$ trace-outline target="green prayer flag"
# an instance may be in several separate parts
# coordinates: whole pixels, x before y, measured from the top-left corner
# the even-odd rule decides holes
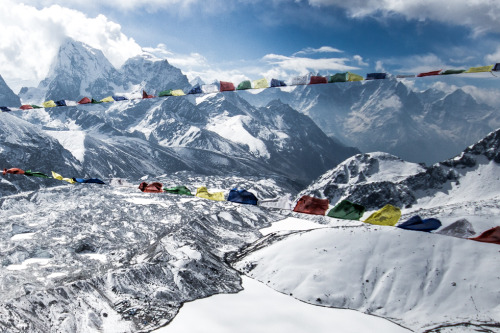
[[[26,176],[38,177],[43,178],[52,178],[47,175],[43,173],[39,172],[34,172],[30,170],[26,170],[25,173]]]

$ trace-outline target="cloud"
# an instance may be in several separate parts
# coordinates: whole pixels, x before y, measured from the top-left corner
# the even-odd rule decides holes
[[[67,37],[83,42],[102,51],[112,64],[118,67],[127,59],[141,52],[140,46],[132,39],[125,36],[121,31],[121,26],[101,15],[91,19],[81,12],[56,5],[41,9],[9,0],[2,0],[0,4],[0,28],[2,35],[0,42],[0,73],[15,92],[23,85],[29,85],[34,86],[47,75],[51,63],[62,41]]]
[[[495,52],[491,54],[489,54],[485,56],[485,62],[493,64],[500,63],[500,46],[498,46]]]
[[[278,55],[276,54],[268,54],[263,57],[262,60],[273,66],[279,67],[288,72],[294,72],[300,74],[306,74],[310,72],[329,71],[346,71],[359,69],[358,67],[350,66],[345,63],[351,60],[347,58],[325,58],[315,59],[302,57]]]
[[[94,11],[104,7],[125,11],[141,10],[152,12],[163,10],[183,15],[193,14],[199,10],[204,13],[218,14],[234,10],[241,5],[267,6],[271,5],[275,9],[279,8],[286,12],[294,4],[304,4],[315,8],[328,7],[339,7],[345,10],[351,18],[376,17],[388,17],[396,15],[402,15],[408,19],[421,21],[430,20],[469,27],[473,32],[477,36],[489,31],[500,32],[500,2],[495,0],[413,0],[409,1],[395,0],[275,0],[235,0],[231,1],[219,0],[111,0],[104,1],[100,0],[64,0],[64,6],[79,9],[83,11],[90,10]],[[35,6],[48,6],[62,3],[62,0],[23,0],[24,4]],[[302,15],[309,15],[308,11],[302,11]]]
[[[353,56],[353,59],[357,62],[359,66],[368,66],[368,63],[367,63],[363,61],[363,57],[360,56],[360,55],[357,55]]]
[[[416,74],[435,70],[444,69],[449,67],[453,68],[453,66],[447,66],[445,62],[441,58],[436,55],[432,53],[421,55],[415,55],[407,57],[403,57],[384,59],[383,62],[386,66],[394,67],[394,71],[398,73],[411,74]]]
[[[85,12],[89,12],[98,10],[104,7],[122,11],[128,11],[141,10],[149,12],[156,12],[162,10],[166,10],[179,14],[186,15],[192,12],[193,8],[197,7],[202,9],[205,13],[216,13],[221,11],[234,9],[233,5],[223,0],[125,0],[108,0],[104,1],[100,0],[65,0],[64,2],[60,0],[24,0],[23,2],[28,5],[37,6],[41,5],[46,7],[63,3],[65,7],[75,8]]]
[[[297,55],[304,54],[304,55],[320,53],[341,53],[344,51],[328,46],[323,46],[317,49],[309,47],[295,53],[294,56]]]
[[[408,19],[421,21],[430,20],[456,25],[469,27],[473,32],[477,36],[489,31],[496,32],[500,32],[500,2],[491,0],[421,0],[404,1],[400,0],[352,0],[348,1],[342,0],[307,0],[313,6],[333,6],[340,7],[346,10],[349,16],[356,18],[360,18],[368,16],[381,16],[388,17],[394,15],[402,15]]]
[[[386,72],[385,68],[384,67],[383,62],[379,60],[380,61],[376,61],[375,71],[376,70],[378,72]]]
[[[190,81],[199,76],[205,83],[211,83],[215,81],[228,81],[236,83],[249,79],[245,73],[249,73],[259,75],[257,70],[254,68],[246,68],[238,66],[241,69],[236,69],[228,68],[233,64],[213,64],[209,62],[207,58],[200,54],[195,52],[187,54],[178,53],[168,50],[165,44],[160,44],[155,47],[144,48],[144,51],[151,53],[160,58],[166,58],[170,64],[180,69],[187,76]]]

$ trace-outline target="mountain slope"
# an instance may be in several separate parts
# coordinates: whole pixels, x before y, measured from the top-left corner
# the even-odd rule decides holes
[[[482,243],[445,236],[404,230],[396,228],[365,225],[353,226],[341,220],[330,219],[332,226],[309,231],[272,233],[240,251],[232,260],[232,265],[241,272],[266,284],[276,290],[308,303],[328,307],[352,309],[388,319],[417,332],[495,332],[500,326],[498,270],[490,264],[499,260],[498,245]]]
[[[274,102],[263,108],[253,107],[234,93],[221,93],[198,96],[172,97],[69,107],[50,108],[36,112],[24,112],[15,114],[53,134],[57,131],[61,132],[57,137],[62,142],[75,134],[85,133],[85,139],[75,153],[84,163],[85,168],[97,176],[140,177],[145,174],[160,174],[178,171],[182,169],[208,174],[219,174],[223,173],[257,175],[280,175],[305,185],[325,171],[358,151],[340,144],[328,137],[307,117],[281,103]]]
[[[0,76],[0,106],[19,106],[21,103],[19,98],[8,86],[1,75]]]
[[[11,168],[15,167],[27,170],[38,171],[48,173],[53,170],[62,174],[77,174],[81,171],[79,161],[55,139],[37,127],[8,113],[0,113],[0,165],[4,168]],[[0,195],[5,195],[15,193],[19,191],[33,190],[45,186],[53,186],[56,181],[48,180],[41,182],[37,179],[18,175],[7,175],[0,178]]]

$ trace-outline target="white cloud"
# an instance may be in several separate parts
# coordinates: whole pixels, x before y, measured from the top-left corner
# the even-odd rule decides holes
[[[421,55],[416,55],[408,57],[394,58],[388,59],[384,59],[384,65],[390,65],[395,66],[395,72],[401,73],[414,74],[448,68],[448,67],[444,61],[436,55],[432,53]]]
[[[127,59],[141,52],[140,46],[132,39],[125,36],[121,31],[121,26],[100,15],[91,19],[81,12],[56,5],[41,9],[9,0],[1,0],[0,5],[0,28],[2,35],[0,42],[0,73],[15,92],[23,85],[36,86],[39,81],[45,77],[62,41],[67,37],[84,42],[94,48],[101,49],[112,64],[118,67]]]
[[[312,6],[337,6],[346,9],[351,17],[360,17],[381,15],[386,16],[397,14],[403,15],[408,19],[413,19],[422,21],[427,20],[431,20],[470,27],[476,36],[488,31],[500,32],[500,1],[494,0],[416,0],[409,1],[397,0],[352,0],[348,1],[342,0],[307,0]]]
[[[143,10],[149,12],[155,12],[161,10],[168,10],[183,15],[191,13],[193,8],[198,5],[202,8],[204,12],[211,13],[216,13],[228,9],[235,8],[232,4],[222,0],[124,0],[108,0],[104,1],[100,0],[67,0],[63,1],[59,0],[24,0],[24,4],[35,6],[45,6],[55,5],[63,3],[65,7],[75,8],[89,12],[98,10],[103,7],[112,8],[116,10],[124,11]]]
[[[500,46],[498,46],[495,53],[489,54],[485,56],[485,62],[493,64],[500,63]]]
[[[383,62],[379,60],[380,61],[376,61],[376,65],[375,70],[378,72],[386,72],[386,71],[383,65]]]
[[[360,68],[347,65],[345,63],[351,60],[347,58],[325,58],[315,59],[302,57],[277,55],[278,54],[268,54],[263,57],[262,60],[273,66],[276,66],[288,72],[294,72],[300,74],[306,74],[310,72],[329,71],[346,71],[359,69]]]
[[[448,95],[458,89],[462,89],[465,92],[471,95],[477,102],[485,104],[496,108],[498,105],[498,100],[500,100],[500,89],[491,89],[476,87],[478,86],[468,85],[458,86],[453,84],[449,84],[442,81],[438,81],[431,85],[430,87],[444,92]]]
[[[401,15],[409,19],[422,21],[431,20],[469,27],[476,36],[488,31],[500,32],[500,0],[409,0],[407,1],[399,0],[272,0],[235,0],[231,1],[219,0],[111,0],[104,1],[99,0],[64,0],[64,6],[78,8],[83,11],[88,10],[96,10],[104,6],[124,11],[141,10],[152,12],[160,10],[166,10],[183,15],[193,13],[195,8],[205,13],[217,14],[223,12],[234,10],[240,3],[261,6],[263,2],[274,4],[275,8],[286,8],[287,2],[305,2],[314,7],[336,6],[345,9],[351,17],[381,16],[386,17],[394,15]],[[24,0],[24,4],[36,6],[46,6],[63,3],[61,0]]]
[[[368,63],[367,63],[363,61],[363,57],[360,56],[360,55],[357,55],[353,56],[353,59],[357,62],[359,66],[368,66]]]
[[[464,89],[463,90],[473,96],[477,101],[488,105],[495,108],[498,108],[498,102],[500,99],[500,90],[496,89],[491,89],[479,88],[475,86],[468,85],[461,88]]]
[[[328,46],[323,46],[317,49],[309,47],[295,53],[294,55],[305,54],[327,53],[341,53],[344,51]]]

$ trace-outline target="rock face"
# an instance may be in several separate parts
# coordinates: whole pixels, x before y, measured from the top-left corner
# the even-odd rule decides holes
[[[187,91],[190,85],[186,76],[182,74],[181,70],[169,64],[167,60],[157,58],[147,53],[143,54],[127,60],[119,71],[123,78],[123,83],[124,91],[138,91],[142,92],[142,88],[146,90],[148,94],[158,94],[160,91],[170,89],[182,89]]]
[[[500,110],[476,101],[473,97],[460,88],[456,88],[448,94],[431,88],[425,91],[414,91],[397,79],[387,79],[358,82],[266,89],[259,93],[240,92],[241,96],[246,99],[253,105],[262,106],[273,100],[279,99],[300,112],[309,115],[326,134],[335,137],[348,145],[357,147],[364,152],[383,151],[412,162],[424,162],[430,164],[447,159],[457,154],[469,145],[479,140],[490,132],[497,129],[500,119]],[[494,86],[498,89],[498,82],[493,82]]]
[[[150,331],[166,324],[175,316],[182,303],[218,293],[232,293],[241,290],[241,278],[224,260],[225,254],[257,239],[259,235],[257,229],[278,218],[272,211],[257,207],[164,193],[154,194],[140,193],[137,183],[118,187],[90,184],[66,185],[10,197],[0,197],[1,240],[0,295],[0,330],[8,332],[109,332],[114,331],[127,332]],[[227,177],[194,177],[185,172],[154,180],[163,182],[165,187],[184,184],[194,192],[197,186],[204,185],[211,189],[228,189],[238,186],[251,190],[261,198],[280,196],[291,190],[270,179]]]

